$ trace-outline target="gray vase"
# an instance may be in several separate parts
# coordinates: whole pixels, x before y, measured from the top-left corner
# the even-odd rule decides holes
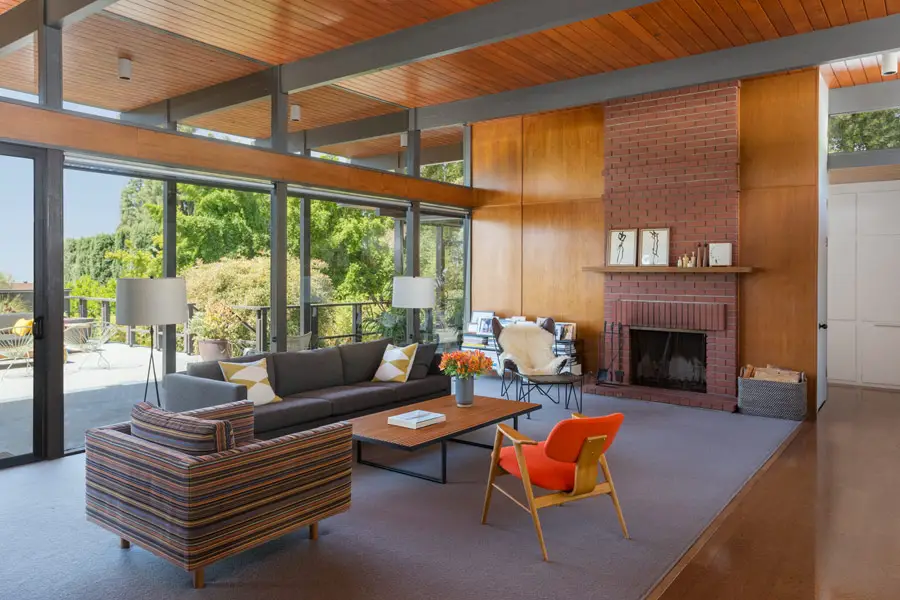
[[[470,378],[462,379],[457,377],[455,380],[455,390],[457,407],[469,407],[473,405],[474,401],[474,378]]]

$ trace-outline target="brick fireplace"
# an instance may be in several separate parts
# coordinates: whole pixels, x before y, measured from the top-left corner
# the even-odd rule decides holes
[[[677,257],[696,250],[699,242],[732,242],[734,264],[738,264],[738,211],[739,177],[738,106],[739,82],[728,82],[611,101],[605,108],[605,222],[608,229],[670,227],[670,265],[674,267]],[[703,333],[706,345],[705,370],[706,394],[697,398],[650,392],[618,387],[619,395],[729,409],[736,394],[737,368],[737,274],[658,273],[606,273],[604,289],[604,320],[623,323],[622,362],[626,383],[632,383],[630,327]],[[619,349],[606,348],[606,358]],[[597,392],[611,394],[609,387]]]

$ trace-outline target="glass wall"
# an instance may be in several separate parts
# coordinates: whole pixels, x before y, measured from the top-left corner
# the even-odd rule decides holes
[[[142,400],[150,355],[149,329],[117,326],[115,314],[116,280],[122,277],[160,277],[162,273],[162,213],[163,185],[161,181],[66,169],[64,175],[64,278],[66,293],[64,326],[65,364],[63,369],[65,451],[81,449],[84,444],[84,433],[88,428],[129,420],[133,404]],[[156,352],[155,358],[158,378],[163,376],[161,354]],[[148,399],[155,404],[155,392],[151,383]]]
[[[436,304],[434,310],[421,315],[420,322],[424,339],[433,340],[439,343],[442,350],[450,350],[457,347],[462,331],[464,319],[465,279],[465,252],[464,219],[439,216],[431,216],[426,213],[421,216],[420,229],[420,276],[434,278],[436,282]]]
[[[33,454],[34,376],[31,359],[34,349],[31,320],[33,316],[34,248],[34,165],[32,159],[0,154],[0,209],[6,224],[4,235],[0,236],[0,465],[5,459]]]
[[[310,203],[311,309],[311,344],[318,347],[331,346],[384,336],[399,340],[405,337],[405,313],[390,308],[392,278],[395,273],[395,216],[386,214],[384,209],[339,204],[331,201],[312,199]],[[299,336],[300,309],[300,198],[290,197],[288,203],[288,323],[289,346],[292,336]],[[402,253],[402,237],[398,248]]]

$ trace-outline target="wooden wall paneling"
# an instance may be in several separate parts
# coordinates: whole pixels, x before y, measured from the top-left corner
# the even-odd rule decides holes
[[[589,201],[544,203],[523,206],[522,247],[522,313],[532,318],[539,316],[550,316],[559,321],[577,322],[577,337],[584,339],[582,369],[594,371],[598,365],[598,342],[604,320],[604,275],[582,271],[581,266],[601,262],[605,252],[604,211],[602,199]]]
[[[503,316],[522,315],[522,207],[518,205],[478,207],[472,212],[472,310],[491,310]]]
[[[473,206],[473,189],[385,172],[359,168],[331,161],[308,158],[296,155],[284,155],[245,145],[226,143],[202,137],[133,126],[109,120],[103,120],[68,112],[44,109],[39,107],[0,101],[0,139],[14,143],[54,147],[111,157],[241,176],[283,181],[311,186],[337,189],[366,194],[415,199],[459,206]]]
[[[522,117],[513,117],[472,124],[472,136],[473,186],[476,190],[476,201],[478,205],[522,205],[522,181],[523,121]]]
[[[604,189],[603,163],[604,159],[603,108],[600,104],[585,107],[524,117],[523,182],[523,204],[602,198]]]
[[[817,69],[810,69],[788,75],[763,77],[743,81],[740,104],[741,122],[740,150],[741,162],[741,190],[787,186],[815,185],[817,180],[818,98],[816,92],[819,78]]]
[[[740,104],[741,197],[739,205],[740,249],[741,262],[755,267],[754,273],[742,276],[739,281],[739,359],[742,364],[775,364],[805,371],[809,379],[808,407],[810,416],[815,417],[817,364],[818,174],[818,68],[742,81]]]

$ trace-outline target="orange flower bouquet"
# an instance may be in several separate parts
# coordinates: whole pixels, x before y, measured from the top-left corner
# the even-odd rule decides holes
[[[442,359],[440,364],[440,368],[445,375],[456,377],[459,379],[467,379],[489,373],[493,368],[493,361],[482,352],[477,351],[457,351],[443,354]]]
[[[477,351],[458,351],[444,354],[440,364],[440,368],[444,374],[455,378],[455,391],[457,407],[471,407],[474,402],[474,380],[477,376],[489,373],[493,368],[493,361],[482,352]]]

